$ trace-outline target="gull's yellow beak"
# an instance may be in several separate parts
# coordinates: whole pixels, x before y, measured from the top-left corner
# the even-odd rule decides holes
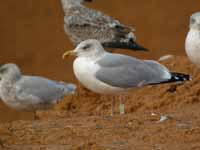
[[[69,56],[73,56],[77,53],[74,52],[74,50],[69,50],[71,51],[66,51],[62,56],[63,60],[64,59]]]

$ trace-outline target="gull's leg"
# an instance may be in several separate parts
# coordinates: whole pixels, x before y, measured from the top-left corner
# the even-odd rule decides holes
[[[39,120],[39,118],[37,114],[37,111],[34,111],[34,120]]]
[[[114,104],[115,100],[115,98],[116,97],[112,96],[111,105],[111,116],[115,115],[114,114],[114,106],[115,102]]]
[[[119,108],[120,114],[121,115],[125,114],[125,108],[124,99],[124,95],[121,95],[119,96],[120,100],[120,104]]]

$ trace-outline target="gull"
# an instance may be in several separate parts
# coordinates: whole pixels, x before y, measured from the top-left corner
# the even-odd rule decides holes
[[[150,85],[166,83],[175,82],[180,82],[185,81],[190,79],[189,75],[175,72],[170,72],[167,68],[155,61],[151,60],[142,60],[132,57],[126,55],[118,54],[113,54],[105,51],[100,42],[94,39],[90,39],[80,43],[74,50],[65,52],[63,55],[63,59],[70,55],[74,55],[78,57],[73,61],[73,67],[74,73],[77,79],[88,89],[96,93],[105,94],[118,94],[120,95],[127,92],[132,89],[139,87]],[[124,114],[124,100],[122,95],[120,105],[120,114]],[[114,114],[111,109],[111,115]]]
[[[32,76],[22,75],[20,70],[18,66],[15,64],[9,63],[0,66],[0,96],[3,102],[8,106],[14,109],[18,110],[33,111],[45,109],[49,108],[59,101],[60,100],[65,96],[69,94],[73,94],[75,92],[76,86],[73,84],[68,84],[63,82],[59,82],[47,79],[42,77],[36,76]]]
[[[186,38],[185,45],[186,52],[189,58],[193,63],[199,67],[200,67],[200,12],[195,12],[197,13],[192,14],[190,18],[190,23],[189,28],[190,28]]]
[[[147,51],[147,49],[140,45],[136,43],[136,38],[134,34],[134,29],[130,27],[124,25],[119,22],[119,21],[112,18],[100,12],[93,9],[90,9],[82,5],[83,2],[90,2],[93,0],[61,0],[61,2],[65,16],[64,17],[64,29],[66,33],[69,37],[74,45],[76,46],[81,42],[87,39],[96,39],[101,42],[101,43],[104,47],[111,48],[118,48],[135,50],[142,51]]]

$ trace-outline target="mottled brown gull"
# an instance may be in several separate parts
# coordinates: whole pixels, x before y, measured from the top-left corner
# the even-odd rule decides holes
[[[82,6],[82,2],[87,1],[92,1],[90,0],[61,0],[61,2],[64,12],[65,16],[64,17],[64,29],[66,33],[69,37],[75,46],[81,42],[82,41],[89,39],[96,39],[101,42],[101,43],[104,47],[111,48],[118,48],[136,50],[143,51],[148,50],[136,43],[136,38],[133,32],[135,30],[132,28],[124,25],[119,22],[119,21],[112,18],[111,17],[93,9],[88,8],[83,5]]]

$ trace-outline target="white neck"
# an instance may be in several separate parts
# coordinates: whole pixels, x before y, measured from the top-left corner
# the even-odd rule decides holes
[[[200,66],[200,31],[196,29],[190,29],[190,30],[187,35],[185,43],[185,46],[186,52],[190,60],[195,64],[199,66]]]
[[[187,35],[185,45],[186,51],[187,49],[191,49],[195,48],[195,45],[199,45],[200,44],[200,31],[196,29],[193,29],[191,28]],[[199,49],[200,46],[198,47]]]

